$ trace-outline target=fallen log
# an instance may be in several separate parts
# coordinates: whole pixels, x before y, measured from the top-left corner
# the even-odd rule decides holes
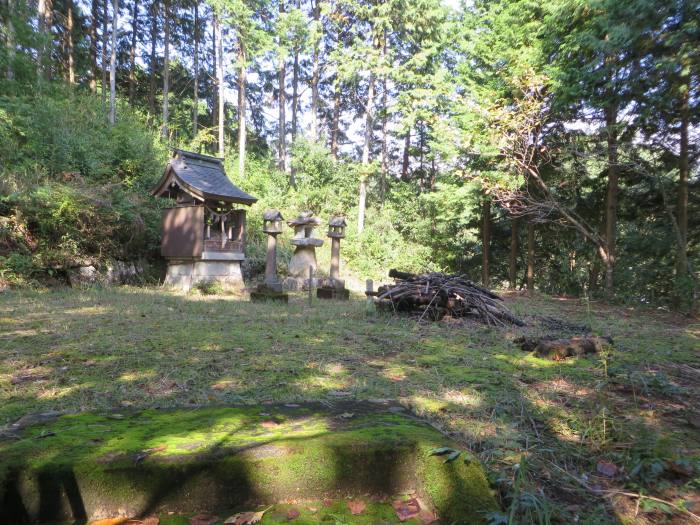
[[[475,317],[490,325],[499,325],[514,324],[520,326],[524,325],[523,321],[512,314],[504,304],[501,297],[489,290],[474,283],[463,275],[450,275],[437,272],[417,275],[392,269],[388,275],[395,279],[395,284],[381,286],[374,295],[377,305],[381,308],[397,311],[421,311],[421,319],[427,317],[434,320],[440,319],[446,315],[454,317]]]
[[[534,352],[538,357],[547,358],[555,360],[561,360],[569,357],[573,357],[599,353],[612,346],[613,341],[611,337],[583,336],[564,339],[556,339],[544,337],[540,338],[533,338],[523,337],[519,338],[514,341],[523,351]]]

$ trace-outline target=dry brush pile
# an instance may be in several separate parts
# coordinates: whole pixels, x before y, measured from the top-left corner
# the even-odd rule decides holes
[[[524,322],[512,313],[505,305],[501,297],[487,289],[476,284],[462,275],[450,275],[438,272],[416,275],[392,269],[388,275],[395,279],[395,284],[381,286],[377,291],[372,293],[379,308],[394,311],[420,312],[420,319],[438,320],[447,315],[454,317],[474,317],[489,325],[503,325],[512,324],[523,327]]]

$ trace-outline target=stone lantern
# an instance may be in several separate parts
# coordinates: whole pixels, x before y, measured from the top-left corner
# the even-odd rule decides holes
[[[345,229],[347,225],[344,217],[334,217],[329,220],[327,236],[331,239],[331,254],[330,275],[329,279],[325,280],[322,286],[317,289],[317,297],[327,299],[340,299],[347,300],[349,297],[349,292],[345,287],[344,280],[340,279],[339,267],[340,265],[340,239],[345,237]]]
[[[315,249],[323,245],[324,240],[314,237],[314,229],[322,222],[310,211],[303,211],[295,218],[287,222],[289,226],[294,228],[294,235],[290,243],[295,246],[295,250],[288,267],[289,277],[285,279],[284,284],[285,288],[290,289],[305,288],[313,283],[308,283],[309,269],[310,266],[315,273],[317,267],[317,263]]]
[[[264,283],[258,286],[255,291],[251,292],[251,300],[280,300],[286,302],[288,298],[287,294],[283,293],[282,286],[277,275],[277,236],[283,232],[283,218],[280,212],[275,209],[267,209],[263,215],[263,232],[267,234],[267,251]]]
[[[278,209],[267,209],[263,215],[263,232],[274,236],[278,234],[282,233],[283,223],[284,219]]]

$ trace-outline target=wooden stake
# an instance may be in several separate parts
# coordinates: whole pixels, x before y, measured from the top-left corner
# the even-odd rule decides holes
[[[308,296],[309,306],[313,305],[312,304],[313,292],[313,266],[309,264],[309,275],[308,292]]]

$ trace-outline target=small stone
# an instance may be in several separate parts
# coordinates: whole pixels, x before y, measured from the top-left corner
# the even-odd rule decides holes
[[[399,519],[399,521],[403,522],[411,518],[418,517],[421,510],[420,506],[418,502],[414,497],[406,501],[397,500],[392,503],[392,507],[393,507]]]
[[[363,501],[359,500],[351,500],[347,502],[347,504],[349,509],[352,515],[358,515],[362,513],[366,509],[366,505]]]
[[[329,391],[327,395],[334,397],[347,397],[352,396],[352,393],[347,391],[341,391],[331,390],[333,391]]]
[[[211,515],[203,513],[195,516],[190,519],[190,525],[212,525],[216,524],[220,519],[216,516]]]

